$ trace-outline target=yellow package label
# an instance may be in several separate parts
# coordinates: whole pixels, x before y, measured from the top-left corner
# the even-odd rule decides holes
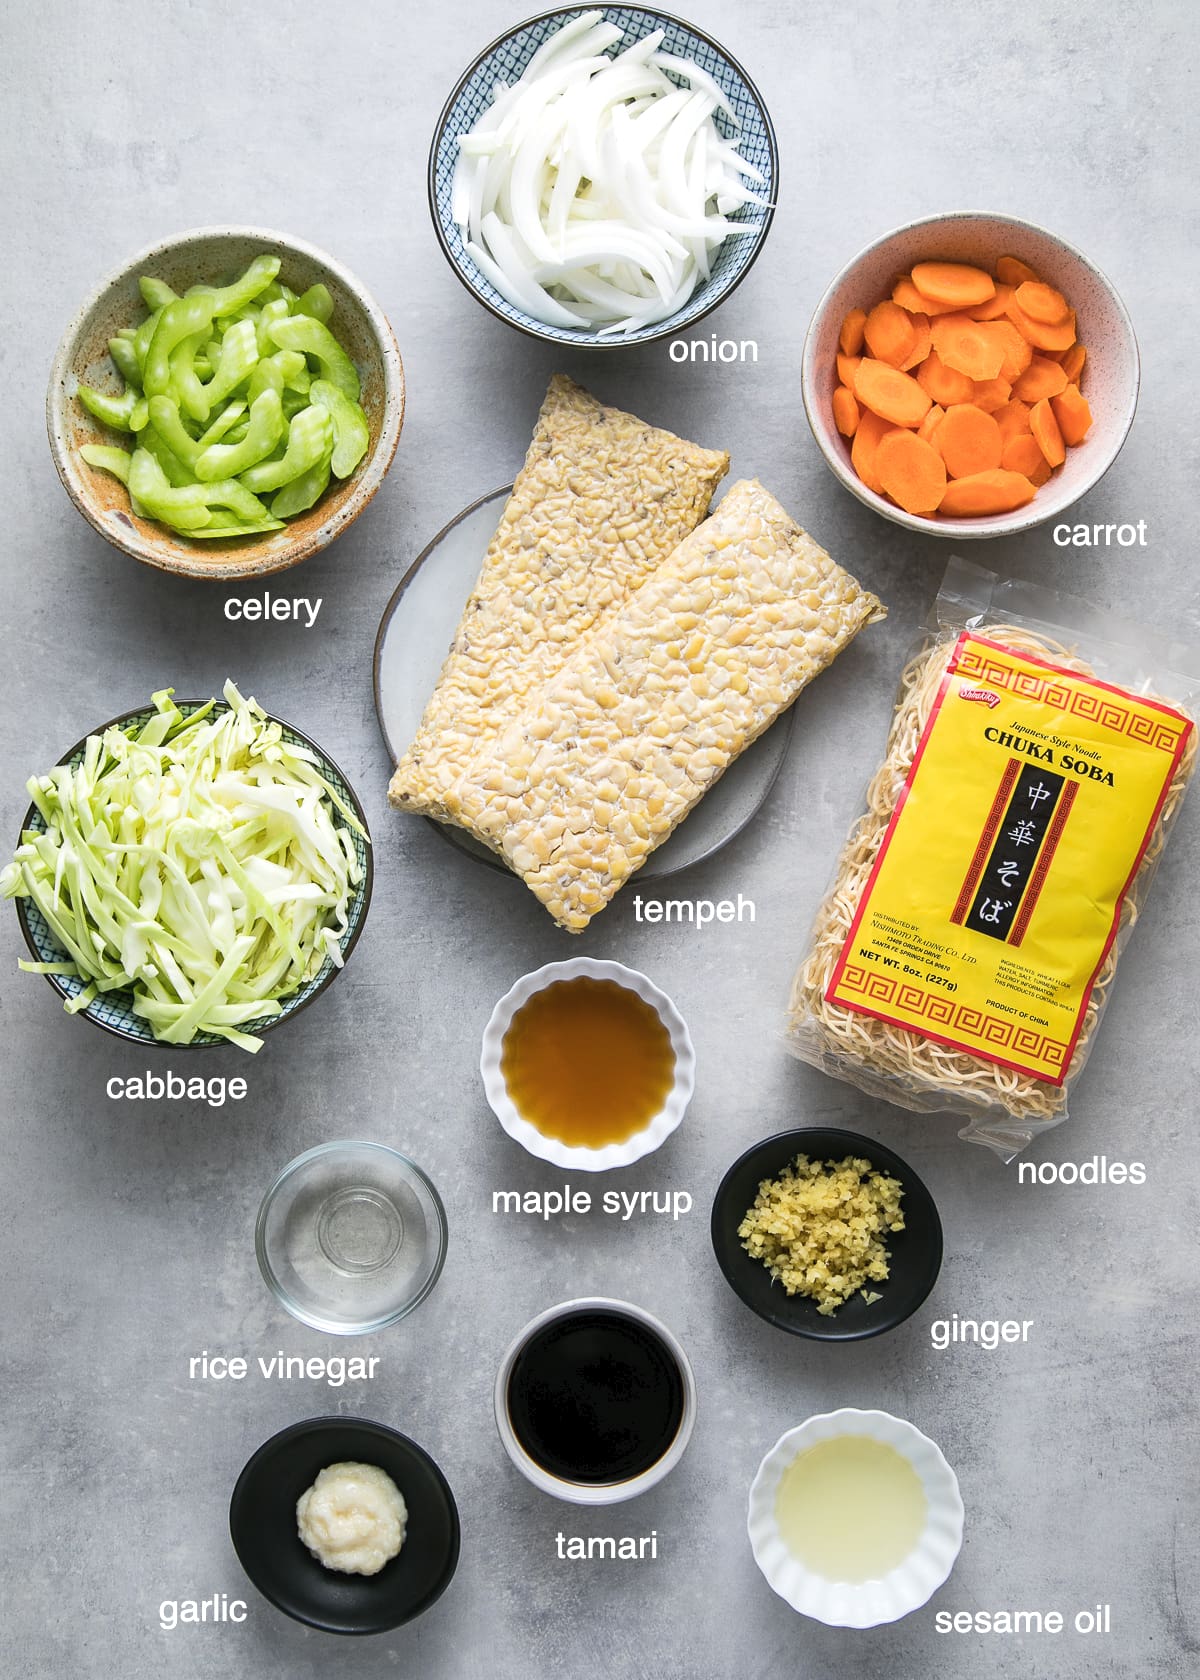
[[[1116,935],[1122,902],[1141,862],[1193,723],[1164,704],[1009,649],[981,634],[960,635],[827,993],[828,1000],[1051,1083],[1060,1085],[1078,1037],[1095,979]]]

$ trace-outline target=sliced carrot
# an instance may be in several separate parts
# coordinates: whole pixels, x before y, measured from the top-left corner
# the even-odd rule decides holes
[[[971,404],[958,404],[948,408],[944,420],[937,429],[935,442],[952,479],[968,476],[999,467],[1003,450],[1003,445],[999,427],[993,417]]]
[[[1065,389],[1068,382],[1062,367],[1058,363],[1038,355],[1034,355],[1027,369],[1014,384],[1013,391],[1018,398],[1032,405],[1042,399],[1056,396]]]
[[[1014,384],[1028,367],[1033,355],[1033,348],[1008,318],[989,324],[996,340],[1003,347],[1004,357],[999,376]]]
[[[1029,423],[1030,405],[1014,397],[1002,407],[994,412],[993,417],[999,426],[1002,438],[1007,442],[1011,437],[1029,433]]]
[[[843,320],[839,334],[839,346],[844,354],[851,356],[860,354],[863,345],[866,311],[860,308],[855,308],[850,311]]]
[[[892,293],[892,300],[911,313],[924,313],[930,316],[954,311],[957,307],[952,304],[942,304],[933,299],[923,296],[915,286],[910,275],[903,275],[897,280]]]
[[[912,266],[912,283],[922,295],[938,303],[962,309],[984,302],[995,294],[995,285],[991,276],[982,269],[970,265],[948,262],[925,262]]]
[[[1047,464],[1035,439],[1027,432],[1012,437],[1005,443],[1000,463],[1003,469],[1020,473],[1032,480],[1036,472]]]
[[[840,335],[832,418],[849,443],[851,460],[863,484],[914,514],[975,517],[1012,511],[1027,504],[1093,424],[1091,411],[1079,388],[1087,351],[1075,340],[1076,318],[1066,298],[1019,258],[997,260],[994,278],[976,265],[946,261],[923,262],[896,278],[889,298],[845,316]]]
[[[927,442],[909,431],[896,430],[884,437],[876,450],[874,467],[885,493],[908,513],[925,514],[935,511],[945,491],[947,480],[946,469],[938,452]]]
[[[1046,325],[1057,325],[1065,321],[1070,312],[1068,304],[1062,294],[1052,287],[1040,281],[1025,281],[1015,289],[1015,299],[1022,311],[1033,320]]]
[[[855,374],[854,393],[861,403],[885,420],[897,425],[917,427],[931,405],[932,399],[914,378],[875,358],[864,357]]]
[[[919,383],[933,401],[946,406],[951,404],[970,401],[973,397],[974,383],[969,377],[946,366],[941,360],[936,350],[932,350],[916,374]]]
[[[1086,359],[1086,350],[1082,344],[1076,343],[1064,353],[1062,363],[1064,373],[1069,383],[1079,384]]]
[[[951,304],[942,303],[935,299],[926,297],[918,291],[915,295],[919,301],[921,310],[931,318],[949,314],[963,313],[962,310]]]
[[[940,317],[930,325],[933,344],[943,364],[975,381],[991,379],[1000,376],[1005,357],[1004,344],[996,333],[992,323],[977,323],[963,313]]]
[[[864,328],[866,346],[871,356],[896,368],[901,367],[915,347],[916,334],[911,315],[891,300],[885,300],[874,306],[867,316]]]
[[[1013,388],[1006,379],[999,377],[991,380],[975,382],[972,396],[970,400],[974,406],[989,414],[993,414],[1008,403],[1011,397]]]
[[[912,282],[910,275],[901,275],[895,283],[891,295],[893,301],[911,313],[924,313],[924,303]]]
[[[939,512],[950,517],[968,517],[1000,514],[1016,510],[1032,500],[1036,492],[1034,484],[1023,474],[998,468],[994,468],[955,480],[948,484],[939,507]]]
[[[851,461],[862,482],[876,494],[883,494],[882,485],[875,472],[875,456],[881,439],[897,428],[871,411],[866,409],[862,414],[851,446]]]
[[[1030,429],[1050,467],[1059,466],[1066,458],[1063,437],[1049,399],[1043,399],[1032,407],[1030,415]]]
[[[1000,281],[1014,288],[1026,282],[1037,282],[1038,277],[1034,270],[1022,261],[1014,257],[1003,256],[998,259],[996,265],[997,276]]]
[[[993,297],[980,304],[973,306],[966,311],[975,321],[992,321],[1003,317],[1013,291],[1012,287],[1002,283],[997,285]]]
[[[902,371],[908,371],[920,365],[929,354],[931,347],[931,327],[930,318],[925,313],[913,313],[907,317],[912,323],[915,340],[913,350],[905,361],[900,364]]]
[[[1064,444],[1073,448],[1082,442],[1092,423],[1092,416],[1089,405],[1076,384],[1069,383],[1063,391],[1051,398],[1051,410],[1058,424]]]
[[[916,435],[928,442],[933,442],[934,434],[938,426],[945,416],[945,409],[940,405],[935,403],[930,409],[921,423]]]
[[[843,384],[835,390],[832,403],[833,415],[838,431],[848,438],[853,438],[859,424],[860,414],[858,405],[852,391]]]
[[[1022,335],[1034,348],[1049,351],[1065,351],[1075,342],[1075,314],[1070,309],[1065,322],[1051,325],[1035,321],[1023,311],[1017,301],[1017,295],[1015,291],[1008,304],[1006,314]]]

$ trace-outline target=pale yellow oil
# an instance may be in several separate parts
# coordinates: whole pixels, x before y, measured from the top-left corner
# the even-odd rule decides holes
[[[906,1560],[916,1545],[926,1522],[927,1502],[920,1478],[908,1460],[889,1445],[865,1435],[842,1435],[819,1443],[801,1453],[784,1472],[776,1498],[776,1521],[785,1544],[808,1569],[832,1582],[857,1583],[880,1579]]]

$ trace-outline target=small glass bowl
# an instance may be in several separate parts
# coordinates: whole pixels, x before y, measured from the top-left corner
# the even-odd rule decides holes
[[[260,1270],[271,1292],[295,1318],[328,1334],[351,1335],[380,1330],[402,1319],[425,1299],[440,1277],[447,1245],[447,1218],[438,1192],[420,1168],[399,1152],[375,1143],[345,1140],[323,1144],[297,1157],[284,1168],[263,1198],[256,1225],[255,1246]]]

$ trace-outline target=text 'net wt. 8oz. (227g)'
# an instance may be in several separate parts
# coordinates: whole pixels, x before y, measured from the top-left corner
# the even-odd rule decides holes
[[[926,635],[904,668],[884,760],[869,785],[866,810],[851,830],[791,990],[785,1040],[792,1053],[865,1091],[918,1111],[954,1110],[971,1116],[963,1134],[1010,1158],[1038,1133],[1066,1119],[1068,1091],[1090,1052],[1123,945],[1138,915],[1196,762],[1196,729],[1197,661],[1179,651],[1149,655],[1150,636],[1105,618],[1082,603],[952,559]]]

